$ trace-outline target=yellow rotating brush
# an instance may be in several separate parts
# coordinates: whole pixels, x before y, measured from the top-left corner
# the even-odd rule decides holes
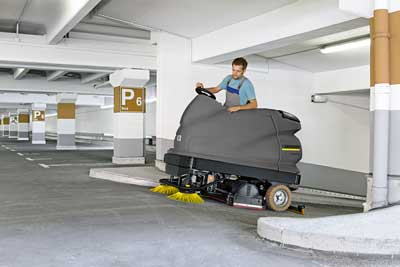
[[[170,199],[175,200],[183,202],[194,203],[200,204],[204,203],[204,200],[196,193],[186,193],[178,192],[167,197]]]
[[[171,195],[176,193],[179,192],[178,188],[174,187],[175,186],[164,185],[160,185],[156,187],[155,187],[150,190],[152,192],[168,195]]]

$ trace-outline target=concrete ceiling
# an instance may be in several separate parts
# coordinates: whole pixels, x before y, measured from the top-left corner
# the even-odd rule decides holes
[[[354,49],[335,53],[327,54],[322,54],[319,49],[314,50],[296,54],[277,58],[274,60],[293,66],[312,72],[320,72],[333,70],[354,67],[365,65],[369,64],[369,55],[370,51],[369,47],[361,47],[363,48]]]
[[[271,58],[277,61],[305,70],[312,72],[320,72],[365,65],[369,64],[369,47],[365,47],[346,51],[329,54],[323,54],[320,52],[320,48],[327,45],[357,38],[364,37],[369,35],[369,26],[361,27],[352,30],[340,32],[335,34],[328,35],[293,45],[256,54],[266,58]]]
[[[21,21],[20,28],[20,33],[41,35],[47,32],[47,25],[52,25],[63,12],[63,6],[62,4],[63,0],[39,0],[41,1],[33,0],[29,1],[25,0],[0,0],[0,31],[15,32],[18,19]],[[25,3],[26,4],[25,11],[24,9]]]
[[[297,1],[298,0],[272,0],[274,1],[258,0],[245,1],[239,0],[136,0],[113,0],[111,1],[104,1],[102,7],[98,9],[99,13],[116,18],[159,29],[179,35],[191,38],[214,31],[218,29],[250,18],[279,8]]]

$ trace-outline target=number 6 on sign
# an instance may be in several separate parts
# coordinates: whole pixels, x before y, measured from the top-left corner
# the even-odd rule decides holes
[[[139,96],[136,100],[136,104],[139,106],[143,105],[142,104],[142,98],[140,97]]]

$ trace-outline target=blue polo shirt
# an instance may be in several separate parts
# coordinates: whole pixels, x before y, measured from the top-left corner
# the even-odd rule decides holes
[[[249,100],[253,100],[257,98],[256,97],[255,90],[253,85],[249,79],[246,79],[241,86],[239,91],[240,101],[240,105],[246,105]],[[219,85],[218,87],[224,90],[228,90],[228,82],[230,79],[229,86],[230,87],[235,89],[237,89],[229,92],[236,93],[241,81],[241,79],[236,79],[232,78],[232,75],[227,75]]]

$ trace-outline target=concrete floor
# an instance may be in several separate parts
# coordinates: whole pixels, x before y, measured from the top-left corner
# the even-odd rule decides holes
[[[340,255],[288,248],[282,248],[272,243],[259,239],[256,234],[256,226],[257,218],[267,216],[301,216],[291,213],[275,213],[268,211],[256,211],[237,209],[208,200],[204,205],[193,205],[171,201],[160,195],[149,192],[148,188],[89,178],[88,173],[91,167],[110,162],[112,151],[44,151],[23,143],[15,145],[15,141],[0,138],[0,145],[17,148],[12,151],[0,146],[0,266],[188,266],[339,266],[400,266],[400,259],[363,257]],[[307,217],[312,217],[359,212],[355,209],[324,206],[307,206]],[[45,164],[48,168],[38,165]]]

